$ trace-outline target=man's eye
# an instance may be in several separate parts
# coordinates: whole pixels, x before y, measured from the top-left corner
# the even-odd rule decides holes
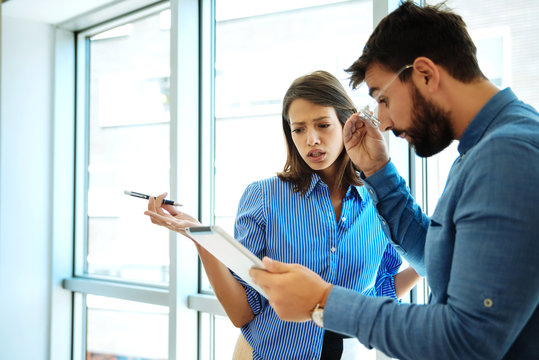
[[[387,99],[385,98],[380,98],[378,101],[379,104],[383,104],[387,105]]]

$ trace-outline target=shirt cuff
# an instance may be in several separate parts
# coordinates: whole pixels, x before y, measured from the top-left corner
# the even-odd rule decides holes
[[[396,191],[400,187],[402,186],[402,180],[394,164],[390,160],[385,166],[372,175],[367,178],[366,179],[361,171],[360,175],[373,200],[375,205],[378,204],[379,200]]]
[[[369,340],[375,321],[381,307],[388,302],[394,302],[390,298],[384,297],[368,297],[352,290],[337,286],[333,286],[324,308],[324,327],[325,329],[357,338],[362,344],[370,349]]]
[[[248,303],[255,316],[259,314],[262,310],[263,305],[261,299],[262,301],[262,296],[246,282],[240,277],[231,270],[229,269],[230,272],[243,287],[245,291]]]

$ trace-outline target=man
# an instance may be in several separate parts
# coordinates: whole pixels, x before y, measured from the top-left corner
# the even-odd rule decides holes
[[[451,169],[445,189],[431,218],[422,213],[389,158],[381,133],[355,114],[344,127],[345,146],[351,159],[362,171],[361,175],[375,203],[387,236],[395,247],[419,273],[428,277],[431,295],[428,305],[398,304],[386,298],[371,298],[327,283],[306,268],[296,264],[285,264],[265,258],[267,271],[251,269],[252,278],[267,292],[271,304],[282,319],[293,321],[313,320],[325,329],[357,337],[365,346],[377,348],[390,356],[401,359],[539,359],[539,316],[537,309],[539,298],[539,237],[535,230],[539,223],[539,190],[539,114],[531,107],[519,101],[510,89],[498,90],[482,73],[477,64],[475,47],[460,16],[440,6],[419,7],[408,1],[380,22],[368,41],[360,58],[348,69],[353,87],[365,81],[379,105],[378,117],[380,129],[404,138],[415,148],[418,155],[428,157],[441,151],[455,139],[459,141],[459,156]]]

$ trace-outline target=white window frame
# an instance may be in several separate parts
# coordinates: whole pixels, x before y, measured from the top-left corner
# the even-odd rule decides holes
[[[54,194],[55,226],[65,231],[54,232],[53,249],[53,263],[58,272],[57,281],[73,293],[72,301],[63,291],[63,297],[53,298],[53,309],[61,309],[61,303],[70,305],[58,311],[64,321],[52,321],[52,325],[59,331],[51,331],[51,353],[56,360],[61,350],[62,359],[85,360],[86,324],[85,294],[99,295],[169,307],[169,359],[197,358],[198,353],[197,318],[197,313],[188,307],[188,296],[198,291],[197,257],[194,247],[190,243],[177,239],[179,235],[171,233],[169,241],[170,257],[170,279],[169,286],[150,285],[93,278],[85,274],[84,261],[86,250],[87,158],[88,131],[87,104],[88,90],[87,81],[88,37],[112,27],[170,7],[171,13],[171,78],[170,121],[171,195],[181,197],[187,211],[198,214],[199,172],[199,104],[199,2],[195,0],[174,0],[168,1],[134,0],[127,3],[123,2],[62,24],[57,33],[56,100],[62,110],[55,117],[55,147],[62,151],[55,151],[55,190]],[[73,105],[65,106],[65,98],[75,98]],[[75,179],[75,183],[67,184],[59,179]],[[72,259],[62,258],[62,254],[73,254]],[[63,213],[71,213],[66,216],[57,216]],[[71,345],[64,339],[71,339]],[[53,319],[57,318],[53,311]]]
[[[57,31],[55,77],[57,110],[54,127],[54,179],[53,210],[55,214],[53,226],[53,281],[72,292],[52,292],[51,337],[50,353],[56,360],[85,359],[85,294],[107,296],[169,307],[169,360],[200,358],[199,312],[227,316],[214,295],[199,293],[199,276],[193,276],[193,269],[200,269],[195,249],[188,241],[183,241],[175,234],[170,234],[170,286],[150,286],[125,282],[95,279],[84,275],[83,262],[86,243],[85,214],[87,187],[87,114],[86,110],[87,90],[86,81],[79,81],[75,87],[76,79],[86,79],[86,53],[86,37],[140,16],[141,12],[135,10],[148,6],[144,11],[155,12],[151,6],[171,6],[171,94],[170,121],[171,196],[182,199],[188,212],[198,215],[202,222],[209,223],[213,220],[213,169],[215,131],[214,114],[215,0],[173,0],[169,2],[150,0],[134,0],[127,4],[123,2],[62,24]],[[415,160],[411,160],[411,151],[402,151],[407,144],[388,137],[390,152],[406,180],[416,184],[411,189],[417,189]],[[373,0],[373,18],[375,24],[398,4],[398,0],[377,1]],[[66,104],[65,98],[75,98],[73,104]],[[378,352],[377,359],[386,359],[384,355]],[[75,46],[79,55],[75,58]],[[73,118],[78,118],[76,127]],[[409,154],[398,158],[398,154]],[[73,339],[69,345],[66,339]],[[69,179],[77,179],[72,184]]]

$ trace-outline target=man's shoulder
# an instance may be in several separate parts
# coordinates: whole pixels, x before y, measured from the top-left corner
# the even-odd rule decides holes
[[[531,117],[521,117],[517,116],[511,118],[510,121],[504,122],[495,127],[486,133],[484,137],[477,145],[481,148],[490,148],[494,149],[502,147],[509,151],[523,151],[525,156],[533,156],[539,154],[539,118]]]

